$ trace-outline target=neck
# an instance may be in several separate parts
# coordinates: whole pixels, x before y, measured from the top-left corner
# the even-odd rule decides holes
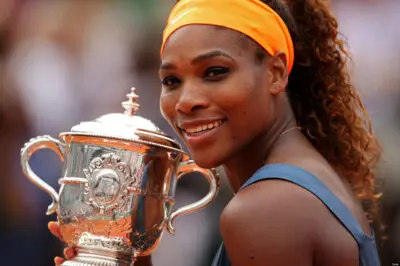
[[[296,128],[296,122],[293,115],[290,115],[284,119],[273,124],[267,133],[255,139],[249,144],[229,159],[226,162],[223,166],[233,189],[236,193],[240,188],[266,161],[271,151],[277,147],[283,141],[288,141],[296,134],[302,134],[297,130],[291,130]]]

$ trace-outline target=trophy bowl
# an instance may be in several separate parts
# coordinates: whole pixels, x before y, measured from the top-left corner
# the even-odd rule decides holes
[[[210,204],[218,193],[219,185],[218,174],[212,169],[204,169],[197,166],[181,148],[177,142],[165,134],[149,120],[134,114],[139,108],[134,88],[127,96],[128,100],[122,103],[125,113],[107,114],[89,122],[83,122],[73,127],[70,132],[61,133],[58,140],[47,135],[34,138],[27,142],[21,150],[21,164],[23,172],[28,179],[51,196],[52,201],[47,210],[47,216],[56,212],[62,237],[67,244],[77,249],[77,256],[71,260],[63,262],[64,266],[119,266],[132,265],[138,256],[147,256],[157,248],[165,227],[172,235],[175,230],[173,224],[174,219],[180,215],[196,211]],[[57,153],[63,162],[62,172],[58,182],[60,186],[58,193],[33,172],[29,165],[29,160],[34,151],[47,147]],[[208,194],[198,201],[178,209],[174,210],[176,184],[181,177],[192,172],[199,172],[208,180],[210,188]]]

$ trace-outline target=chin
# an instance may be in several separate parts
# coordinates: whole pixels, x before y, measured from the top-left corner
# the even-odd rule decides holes
[[[208,153],[199,154],[197,153],[191,153],[191,157],[198,166],[202,168],[208,169],[215,168],[221,165],[222,163],[221,159],[220,157],[210,156],[210,154]]]

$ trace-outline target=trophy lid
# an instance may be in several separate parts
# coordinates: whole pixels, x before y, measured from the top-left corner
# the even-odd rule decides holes
[[[157,144],[168,147],[181,150],[180,145],[174,140],[165,134],[151,121],[135,114],[138,110],[140,106],[138,103],[139,96],[135,92],[135,88],[132,88],[130,93],[126,95],[129,100],[122,102],[121,106],[125,109],[124,113],[112,113],[103,115],[92,121],[84,122],[72,127],[69,134],[74,135],[83,135],[97,137],[106,137],[130,141],[141,142],[152,145],[157,145]]]

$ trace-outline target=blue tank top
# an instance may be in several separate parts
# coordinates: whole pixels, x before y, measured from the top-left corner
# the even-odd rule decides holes
[[[358,244],[359,250],[359,266],[380,266],[380,262],[376,246],[375,238],[372,229],[372,236],[369,236],[364,233],[361,227],[352,214],[344,204],[315,176],[309,172],[299,167],[285,164],[270,164],[259,169],[240,189],[240,190],[259,181],[270,179],[278,179],[287,181],[296,184],[314,194],[331,212],[351,234]],[[222,243],[213,261],[212,266],[231,266],[229,259]]]

